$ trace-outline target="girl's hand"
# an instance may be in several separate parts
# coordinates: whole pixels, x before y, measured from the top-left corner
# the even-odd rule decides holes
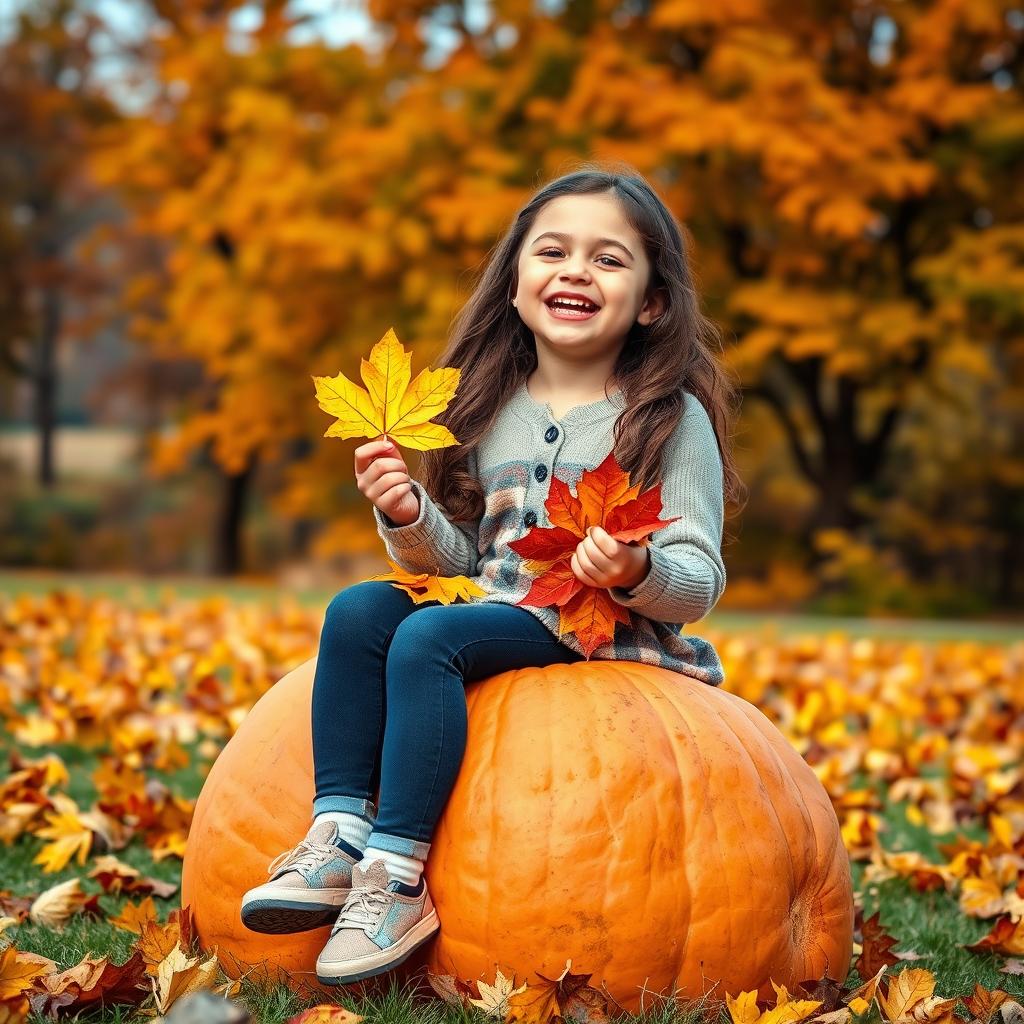
[[[646,576],[650,566],[648,549],[643,546],[623,543],[614,538],[598,525],[588,528],[587,535],[577,546],[570,563],[573,573],[580,582],[590,586],[603,588],[616,587],[631,589],[640,583]]]
[[[393,522],[400,526],[414,522],[419,517],[419,501],[412,489],[407,468],[396,447],[385,436],[355,448],[354,464],[357,487],[373,504]]]

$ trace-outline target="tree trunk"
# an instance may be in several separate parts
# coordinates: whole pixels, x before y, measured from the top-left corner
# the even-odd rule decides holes
[[[42,320],[39,338],[38,356],[33,377],[38,444],[37,478],[41,486],[48,489],[52,488],[56,481],[54,465],[54,435],[56,423],[57,377],[56,354],[62,318],[61,296],[56,288],[47,285],[42,294]]]
[[[242,472],[236,474],[224,473],[223,502],[214,540],[214,555],[212,571],[215,575],[228,576],[236,575],[243,567],[242,532],[244,524],[247,498],[256,462],[253,457]]]

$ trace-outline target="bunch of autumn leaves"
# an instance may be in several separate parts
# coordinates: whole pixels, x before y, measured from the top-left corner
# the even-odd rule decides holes
[[[660,482],[642,494],[610,453],[596,470],[584,470],[574,497],[566,483],[553,475],[545,505],[551,527],[536,526],[509,546],[524,558],[524,569],[537,574],[527,595],[516,604],[559,608],[559,633],[574,632],[586,656],[613,638],[615,621],[629,623],[629,613],[603,588],[587,586],[571,570],[571,557],[591,527],[600,526],[613,538],[624,543],[642,542],[652,533],[679,518],[659,519],[662,508]],[[390,328],[360,365],[365,390],[340,373],[334,377],[313,377],[319,407],[337,418],[323,436],[346,438],[387,436],[397,444],[420,451],[460,444],[445,426],[430,422],[454,397],[462,371],[456,368],[425,370],[411,381],[411,357]],[[459,596],[467,600],[487,593],[465,576],[445,577],[408,573],[389,559],[394,571],[371,578],[393,580],[417,602],[435,600],[448,604]]]
[[[7,945],[0,949],[0,1021],[22,1022],[30,1012],[55,1018],[116,1003],[138,1007],[147,1002],[142,1015],[158,1016],[184,996],[205,988],[226,997],[237,995],[241,984],[224,973],[216,951],[208,957],[200,951],[190,908],[172,910],[165,924],[159,924],[151,895],[140,905],[128,904],[120,917],[110,919],[111,923],[138,936],[125,963],[115,965],[109,957],[86,954],[81,962],[61,971],[54,960]],[[31,901],[31,908],[21,905],[29,901],[0,892],[7,916],[0,918],[0,925],[29,918],[36,923],[59,927],[72,907],[84,912],[81,902],[90,903],[95,916],[103,916],[96,897],[81,894],[75,877]],[[112,858],[100,859],[90,877],[99,879],[107,892],[154,892],[161,896],[159,881],[140,877],[140,873]]]

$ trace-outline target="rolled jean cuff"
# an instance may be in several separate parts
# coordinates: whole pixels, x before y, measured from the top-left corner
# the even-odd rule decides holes
[[[373,847],[413,857],[425,861],[432,843],[419,841],[395,835],[371,831],[366,847]]]
[[[377,809],[372,800],[334,794],[315,798],[312,807],[312,818],[323,812],[345,812],[359,815],[372,824],[376,817]]]

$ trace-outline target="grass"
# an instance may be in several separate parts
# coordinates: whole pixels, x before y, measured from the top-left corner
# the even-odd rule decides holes
[[[918,953],[923,959],[906,962],[906,966],[928,968],[937,978],[936,993],[947,998],[957,995],[969,996],[978,982],[988,989],[999,988],[1010,992],[1015,979],[1019,984],[1017,991],[1024,993],[1024,980],[999,972],[1003,959],[991,953],[980,955],[964,949],[963,945],[975,943],[990,930],[992,922],[966,916],[959,909],[956,897],[944,890],[916,891],[906,879],[895,878],[863,886],[864,864],[854,861],[852,868],[855,890],[862,892],[864,919],[878,911],[880,923],[898,940],[895,951]],[[956,832],[938,837],[906,820],[905,803],[884,802],[882,813],[887,829],[881,842],[888,851],[917,851],[939,864],[945,860],[937,846],[956,840]],[[962,834],[980,841],[984,839],[984,831],[976,827],[962,829]]]

